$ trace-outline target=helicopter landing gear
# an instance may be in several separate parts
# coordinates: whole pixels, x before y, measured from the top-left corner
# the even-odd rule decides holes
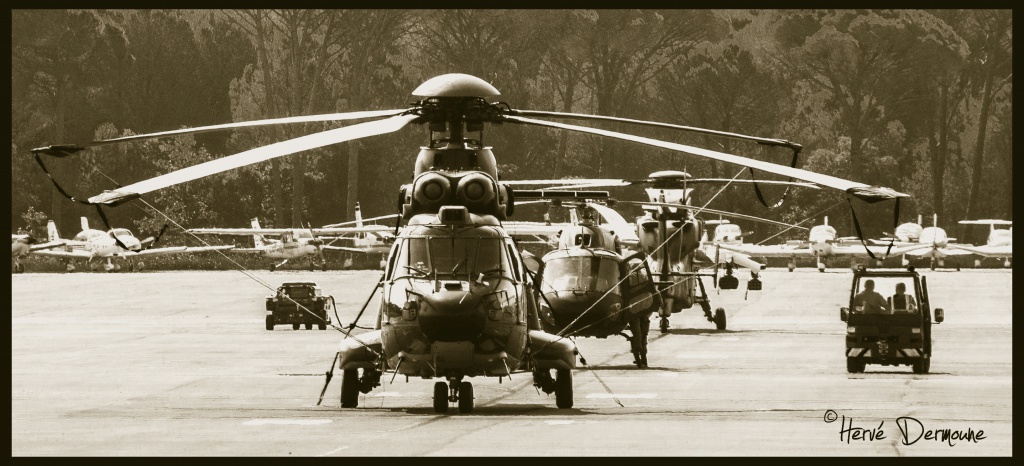
[[[13,269],[14,274],[15,273],[22,273],[26,270],[25,269],[24,265],[19,262],[15,262]]]
[[[718,330],[726,330],[726,316],[724,308],[716,308],[715,313],[713,320]]]
[[[274,271],[288,262],[288,259],[285,259],[285,260],[277,264],[272,264],[269,269],[272,273]]]
[[[448,383],[440,381],[434,384],[433,405],[435,412],[441,414],[446,413],[450,402],[458,402],[459,413],[471,413],[474,408],[474,397],[472,384],[468,381],[462,381],[460,377],[450,377]]]
[[[787,264],[787,268],[789,272],[793,272],[795,269],[796,268],[795,261],[791,259]]]
[[[555,393],[556,399],[556,406],[560,409],[567,409],[573,407],[572,371],[569,369],[556,369],[556,375],[553,379],[549,370],[544,369],[533,372],[534,382],[534,386],[547,394]]]
[[[341,407],[346,408],[354,408],[358,406],[358,397],[359,393],[368,393],[375,387],[380,385],[381,372],[370,369],[363,369],[361,377],[358,369],[347,369],[342,371],[341,394]]]

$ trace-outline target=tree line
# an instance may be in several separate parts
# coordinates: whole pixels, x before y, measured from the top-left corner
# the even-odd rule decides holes
[[[796,166],[913,195],[899,205],[900,222],[935,215],[947,229],[966,218],[1012,218],[1012,11],[1008,10],[267,10],[12,10],[12,224],[44,235],[46,219],[54,219],[62,231],[77,231],[79,215],[101,224],[94,208],[69,201],[54,188],[30,152],[33,147],[228,122],[311,114],[406,107],[416,85],[435,75],[454,72],[473,74],[493,84],[513,108],[587,113],[664,122],[790,140],[803,146]],[[320,225],[352,219],[356,201],[365,216],[395,213],[399,186],[411,181],[413,162],[427,130],[416,128],[300,153],[161,190],[106,213],[111,222],[150,235],[170,220],[184,227],[245,227],[253,216],[269,227]],[[737,166],[595,136],[508,124],[486,128],[484,142],[495,149],[503,179],[590,177],[640,179],[657,170],[684,170],[698,177],[751,178]],[[307,124],[246,129],[99,147],[62,159],[46,158],[47,169],[69,194],[83,197],[197,163],[339,125]],[[783,206],[768,210],[749,187],[700,186],[698,199],[714,207],[790,222],[820,223],[825,214],[842,235],[854,235],[851,208],[867,236],[893,231],[892,204],[864,205],[832,190],[761,188],[768,205],[785,195]],[[603,124],[605,128],[788,164],[792,153],[742,141],[669,130]],[[634,186],[612,189],[619,199],[645,199],[642,189]],[[778,234],[778,227],[744,225],[757,239]],[[520,218],[540,217],[543,209],[522,208]],[[166,241],[184,240],[181,229],[171,228]],[[985,232],[966,231],[967,238],[983,242]],[[792,229],[779,238],[799,238],[804,234]],[[779,179],[764,173],[752,173],[758,179]]]

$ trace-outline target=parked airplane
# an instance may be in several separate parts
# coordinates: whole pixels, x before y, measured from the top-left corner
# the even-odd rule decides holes
[[[885,241],[884,246],[863,246],[856,237],[838,237],[835,228],[829,225],[827,216],[822,223],[811,228],[806,241],[798,240],[776,245],[742,245],[720,244],[721,249],[747,254],[754,257],[784,257],[790,259],[787,265],[788,271],[794,271],[797,257],[814,257],[817,262],[817,267],[822,273],[825,269],[824,257],[845,256],[856,258],[867,258],[871,257],[866,248],[872,248],[871,252],[877,255],[885,254],[889,243]],[[928,246],[915,243],[906,243],[889,251],[890,255],[904,254],[923,249]]]
[[[713,239],[709,240],[706,231],[702,234],[701,243],[701,249],[711,262],[719,266],[724,266],[726,274],[718,279],[718,287],[722,289],[738,289],[738,279],[732,273],[735,266],[747,268],[751,274],[751,279],[748,283],[748,289],[755,290],[761,290],[761,284],[759,278],[760,271],[766,269],[766,264],[759,263],[746,254],[728,250],[722,251],[718,244],[727,244],[736,246],[743,245],[743,233],[739,225],[733,224],[726,220],[710,220],[705,220],[705,225],[717,224],[714,231]]]
[[[965,220],[958,222],[961,224],[986,224],[990,226],[990,232],[985,245],[976,246],[951,244],[947,247],[967,251],[980,256],[1000,258],[1004,260],[1004,267],[1010,267],[1012,256],[1012,226],[1007,229],[998,229],[994,227],[997,225],[1012,225],[1012,222],[1007,220]],[[980,266],[981,259],[975,259],[975,267]]]
[[[93,262],[93,259],[106,259],[102,266],[108,272],[121,270],[121,265],[113,262],[115,258],[127,260],[128,271],[140,270],[145,266],[140,257],[158,255],[201,252],[230,249],[234,246],[207,246],[199,247],[179,246],[159,248],[152,248],[164,231],[154,237],[150,237],[140,240],[127,228],[114,228],[108,231],[90,229],[87,218],[81,217],[82,231],[70,240],[62,240],[53,221],[48,221],[48,242],[62,241],[64,246],[63,250],[53,249],[34,251],[35,254],[69,259],[66,271],[75,271],[72,259],[82,259],[89,263],[91,270],[97,270],[100,266],[98,262]]]
[[[328,243],[329,249],[363,253],[375,253],[385,255],[389,252],[395,239],[395,233],[390,228],[378,231],[358,231],[348,235],[340,236]],[[353,225],[357,228],[363,228],[365,222],[388,219],[395,219],[401,214],[392,214],[362,219],[360,205],[357,201],[355,207],[356,220],[327,225],[322,228],[340,228]],[[335,245],[339,240],[348,244],[342,245]]]
[[[897,240],[893,241],[889,239],[871,240],[875,245],[888,245],[891,241],[893,245],[911,249],[903,249],[899,252],[894,252],[890,254],[905,254],[902,263],[906,266],[909,262],[906,256],[910,256],[918,258],[930,258],[930,269],[944,266],[944,259],[949,256],[968,255],[972,252],[952,246],[956,239],[949,237],[944,229],[937,226],[937,214],[933,214],[933,226],[922,228],[916,241],[902,241],[897,235]]]
[[[44,243],[39,243],[39,240],[27,234],[12,234],[12,258],[13,262],[12,269],[14,273],[23,273],[25,269],[24,265],[19,260],[35,252],[62,246],[66,243],[64,240],[48,241]]]
[[[233,247],[232,252],[239,253],[254,253],[270,259],[284,259],[269,268],[271,272],[293,259],[308,258],[310,262],[310,271],[314,269],[318,258],[322,269],[326,271],[326,262],[323,256],[323,250],[350,251],[352,248],[324,244],[324,237],[334,237],[359,233],[389,231],[388,227],[380,225],[357,227],[309,228],[261,228],[257,218],[253,218],[251,222],[252,228],[197,228],[186,231],[195,234],[233,235],[252,236],[254,241],[254,248]],[[279,236],[279,239],[266,238],[266,236]]]

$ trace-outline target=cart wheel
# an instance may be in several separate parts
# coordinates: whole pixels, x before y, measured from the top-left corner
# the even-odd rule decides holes
[[[459,384],[459,396],[458,405],[460,413],[471,413],[474,408],[474,396],[472,383],[468,381],[464,381]]]
[[[347,369],[342,372],[341,391],[341,407],[346,408],[356,408],[358,405],[359,385],[358,376],[358,369]]]
[[[274,317],[272,316],[266,316],[266,330],[272,331],[274,328]]]
[[[446,383],[440,381],[435,383],[434,387],[433,402],[434,411],[437,413],[446,413],[448,409],[448,387]]]
[[[312,323],[305,323],[305,329],[307,330],[311,330],[312,328]]]
[[[930,368],[930,358],[926,355],[913,363],[912,367],[914,373],[919,374],[925,374],[929,372]]]
[[[300,326],[300,324],[298,323],[293,323],[292,326],[293,330],[299,330]]]
[[[555,384],[556,406],[560,409],[567,409],[573,407],[573,398],[572,371],[569,369],[558,369],[556,372]]]
[[[865,363],[855,358],[847,357],[847,369],[849,373],[860,373],[864,372],[865,368]]]
[[[714,322],[718,330],[726,330],[726,316],[724,308],[717,308],[715,312],[714,318]]]

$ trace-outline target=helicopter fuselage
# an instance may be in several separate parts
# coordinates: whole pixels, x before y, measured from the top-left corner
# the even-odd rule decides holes
[[[415,215],[393,245],[385,273],[379,319],[382,347],[389,365],[399,373],[429,378],[486,375],[505,375],[523,365],[526,356],[528,325],[528,305],[524,279],[525,273],[511,237],[501,229],[496,218],[467,214],[464,222],[440,224],[437,216],[426,214]]]

